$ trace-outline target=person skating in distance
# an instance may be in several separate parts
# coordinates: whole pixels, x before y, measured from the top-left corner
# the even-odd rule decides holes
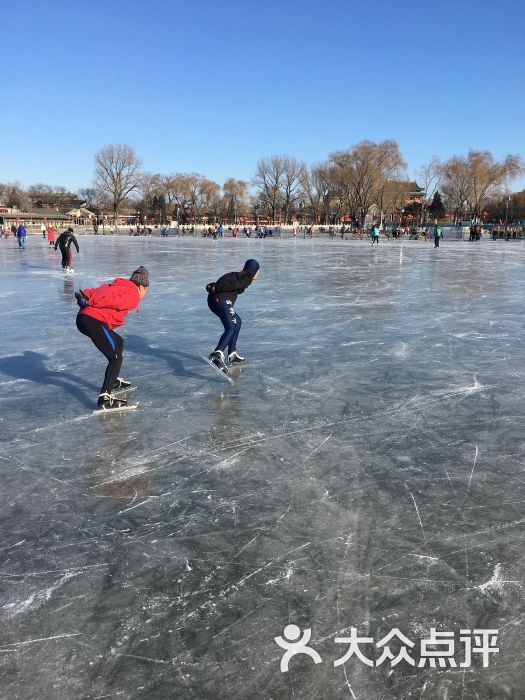
[[[441,227],[436,223],[433,234],[434,236],[434,244],[435,248],[439,248],[440,240],[441,239],[443,234],[442,231]]]
[[[81,290],[75,293],[80,310],[77,315],[76,324],[79,331],[90,338],[97,348],[107,358],[108,362],[103,383],[98,400],[98,407],[105,409],[116,409],[127,405],[127,400],[116,397],[113,392],[129,388],[132,383],[118,376],[122,365],[124,341],[113,329],[124,324],[126,314],[137,307],[149,289],[149,273],[145,267],[141,266],[128,279],[118,278],[111,283],[102,285],[96,288]]]
[[[17,231],[17,235],[19,247],[19,249],[25,249],[25,248],[27,233],[25,226],[22,223],[18,226]]]
[[[65,272],[72,272],[73,270],[71,265],[72,261],[72,255],[71,246],[72,242],[75,246],[78,254],[79,252],[79,248],[77,240],[73,232],[73,230],[70,226],[68,229],[59,235],[54,245],[55,251],[60,247],[62,258],[61,264]]]
[[[242,271],[228,273],[222,276],[214,283],[209,283],[206,287],[208,294],[208,307],[222,322],[224,329],[215,349],[209,356],[210,361],[227,374],[228,370],[225,361],[224,351],[228,347],[228,359],[230,366],[242,363],[246,360],[236,352],[236,344],[242,322],[234,308],[237,295],[243,293],[252,282],[258,278],[260,265],[257,260],[251,259],[246,261]]]

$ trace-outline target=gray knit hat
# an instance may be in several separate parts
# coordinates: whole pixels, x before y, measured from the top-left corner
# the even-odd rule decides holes
[[[140,285],[145,287],[149,287],[149,272],[144,266],[140,266],[133,272],[129,280],[135,283],[135,284]]]

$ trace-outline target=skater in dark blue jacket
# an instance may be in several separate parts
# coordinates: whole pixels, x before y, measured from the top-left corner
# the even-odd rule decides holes
[[[23,224],[22,223],[18,226],[17,231],[17,235],[19,247],[21,249],[25,249],[26,240],[27,232]]]
[[[228,361],[230,365],[242,364],[246,360],[236,352],[236,343],[242,323],[240,316],[235,312],[234,305],[238,294],[242,294],[252,282],[258,278],[260,265],[257,260],[250,259],[246,261],[242,271],[228,273],[220,277],[216,282],[208,284],[206,288],[208,295],[208,307],[222,322],[224,329],[215,349],[209,356],[210,361],[227,374],[228,370],[225,361],[224,351],[228,347]]]

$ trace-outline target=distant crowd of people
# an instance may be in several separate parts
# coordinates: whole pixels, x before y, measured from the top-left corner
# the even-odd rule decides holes
[[[22,223],[18,224],[13,223],[10,228],[6,227],[2,224],[0,226],[0,237],[4,238],[8,238],[11,236],[18,241],[19,248],[24,249],[26,245],[27,233],[26,226]],[[45,225],[43,223],[39,226],[44,240],[47,238],[50,247],[55,246],[55,239],[56,229],[50,224]]]
[[[377,245],[380,232],[387,240],[406,238],[410,240],[428,240],[430,236],[435,239],[435,227],[429,229],[422,227],[397,226],[380,229],[375,225],[366,230],[355,224],[344,224],[340,226],[314,226],[313,224],[301,225],[295,224],[291,231],[294,238],[300,235],[304,239],[327,234],[330,239],[340,238],[341,240],[371,238]],[[138,224],[134,227],[129,227],[128,236],[150,236],[158,232],[161,237],[174,236],[200,236],[213,239],[224,238],[226,231],[235,239],[242,234],[248,238],[282,237],[281,226],[253,225],[240,227],[236,225],[224,227],[222,223],[200,228],[193,225],[170,227],[163,225],[154,229],[149,226]],[[521,240],[525,238],[524,226],[510,225],[493,226],[490,232],[491,240]],[[22,223],[13,223],[10,227],[0,223],[0,237],[7,238],[11,236],[17,240],[20,248],[25,248],[27,236],[26,226]],[[43,238],[48,240],[49,246],[54,246],[56,230],[51,224],[41,223],[40,228]],[[469,242],[480,241],[484,229],[478,224],[472,224],[469,229]],[[115,226],[102,227],[102,235],[106,235],[106,227],[108,235],[114,235],[117,231]],[[99,235],[100,227],[95,223],[92,228],[95,235]],[[441,229],[441,238],[446,231]]]
[[[469,242],[482,240],[481,239],[481,226],[475,224],[470,227],[469,238]]]
[[[241,233],[248,238],[261,238],[272,237],[281,235],[281,230],[279,226],[273,227],[263,225],[241,226],[233,225],[226,228],[221,224],[217,224],[197,230],[195,226],[178,226],[174,227],[160,226],[160,236],[164,237],[173,236],[190,236],[199,235],[206,238],[216,239],[225,237],[226,231],[230,233],[233,238],[237,238]]]
[[[522,227],[514,226],[509,226],[511,227],[501,228],[495,227],[491,232],[492,240],[506,240],[506,241],[519,239],[520,240],[525,237],[524,232]]]
[[[78,242],[74,234],[73,228],[69,227],[57,236],[55,241],[56,229],[50,224],[42,224],[40,226],[40,231],[44,240],[47,238],[48,245],[56,251],[59,247],[62,255],[62,267],[65,272],[73,272],[72,263],[72,256],[71,245],[74,245],[78,254],[79,250]],[[8,238],[12,235],[18,242],[19,249],[24,250],[26,246],[27,234],[27,230],[23,222],[18,224],[13,223],[10,228],[4,228],[3,224],[0,225],[0,237],[4,238]]]

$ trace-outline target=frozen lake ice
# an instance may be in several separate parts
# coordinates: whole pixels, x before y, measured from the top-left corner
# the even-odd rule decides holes
[[[58,255],[33,235],[23,252],[10,240],[0,240],[0,461],[2,469],[1,662],[0,696],[12,699],[43,698],[264,698],[453,699],[523,698],[524,547],[524,273],[525,249],[520,243],[444,243],[438,252],[430,242],[381,242],[378,251],[361,241],[229,240],[82,237],[73,275],[63,276]],[[92,416],[106,361],[76,328],[74,290],[128,275],[141,263],[150,270],[151,287],[138,312],[126,317],[123,376],[138,384],[136,412],[111,416]],[[248,361],[227,384],[198,357],[213,350],[222,326],[207,308],[205,285],[227,271],[240,269],[248,256],[261,261],[261,276],[235,304],[243,322],[238,348]],[[351,636],[351,628],[376,643],[396,628],[412,642],[415,665],[385,661],[373,668],[355,657],[334,667],[349,647],[334,640]],[[309,646],[321,656],[321,664],[304,654],[293,656],[286,673],[279,668],[284,652],[275,641],[289,624],[312,632]],[[434,629],[454,635],[455,652],[443,668],[420,664],[420,645]],[[487,669],[476,651],[468,666],[460,637],[464,629],[498,629],[497,652],[489,652]],[[383,649],[363,641],[361,653],[377,662]]]

